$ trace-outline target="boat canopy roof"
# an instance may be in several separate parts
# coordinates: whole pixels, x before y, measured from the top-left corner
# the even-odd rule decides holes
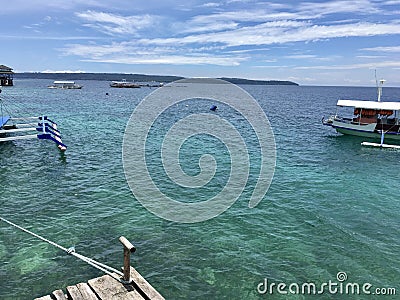
[[[54,81],[54,84],[73,84],[76,82],[72,81]]]
[[[366,109],[372,109],[376,110],[380,109],[387,110],[400,110],[400,102],[383,102],[373,101],[353,100],[338,100],[337,105],[337,106],[346,107],[352,107]]]

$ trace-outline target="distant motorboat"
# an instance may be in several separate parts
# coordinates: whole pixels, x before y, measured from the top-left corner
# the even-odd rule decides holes
[[[80,89],[84,86],[76,84],[74,81],[55,81],[54,80],[53,85],[48,86],[48,88],[53,89]]]
[[[119,88],[140,88],[140,85],[136,83],[132,82],[129,82],[124,79],[121,81],[112,81],[110,85],[110,87]]]

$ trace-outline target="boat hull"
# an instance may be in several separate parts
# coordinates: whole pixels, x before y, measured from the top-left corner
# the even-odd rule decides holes
[[[374,139],[381,140],[381,132],[376,129],[376,124],[361,125],[349,124],[343,124],[339,122],[334,121],[329,124],[324,124],[334,128],[337,132],[342,134],[349,135],[364,137]],[[400,132],[393,131],[385,132],[384,138],[392,140],[400,140]]]
[[[381,133],[377,132],[370,132],[358,130],[351,129],[340,127],[336,127],[338,128],[335,128],[338,133],[342,133],[343,134],[357,136],[370,138],[380,140],[381,138]],[[400,135],[398,134],[390,133],[386,133],[384,136],[385,139],[400,140]]]
[[[50,86],[47,87],[50,89],[81,89],[82,87],[82,86],[66,87]]]

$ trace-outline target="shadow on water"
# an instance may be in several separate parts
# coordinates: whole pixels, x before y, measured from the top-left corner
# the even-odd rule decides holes
[[[341,148],[346,148],[350,147],[351,149],[364,148],[373,148],[383,150],[396,150],[387,148],[385,149],[378,147],[373,147],[363,146],[362,143],[365,142],[375,143],[380,144],[381,140],[378,138],[373,138],[356,136],[339,134],[332,134],[327,136],[327,138],[331,141],[331,145],[333,146],[337,145]],[[384,144],[395,145],[400,145],[400,141],[391,139],[384,139]]]
[[[67,164],[67,156],[64,151],[60,151],[59,156],[59,160],[62,164],[66,165],[64,164]]]

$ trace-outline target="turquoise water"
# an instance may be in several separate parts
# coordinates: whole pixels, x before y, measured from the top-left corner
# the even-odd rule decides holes
[[[69,149],[63,156],[51,142],[34,140],[0,144],[0,215],[65,247],[75,246],[77,252],[118,268],[122,265],[122,249],[117,238],[123,234],[138,248],[133,257],[133,266],[168,299],[310,299],[365,299],[365,295],[333,295],[328,293],[318,296],[297,295],[263,294],[258,294],[257,285],[267,278],[270,283],[293,283],[337,281],[337,272],[347,272],[348,282],[371,283],[373,287],[394,287],[400,293],[400,227],[398,190],[400,177],[398,170],[400,151],[365,148],[359,145],[364,139],[337,135],[331,128],[320,125],[322,116],[334,112],[337,98],[375,99],[375,88],[270,86],[243,86],[261,105],[268,117],[275,135],[277,154],[275,175],[267,195],[256,208],[248,209],[249,195],[256,182],[257,166],[260,158],[255,145],[251,153],[252,173],[244,193],[232,207],[216,218],[195,224],[178,224],[160,219],[143,208],[130,191],[124,176],[121,149],[125,126],[135,106],[153,90],[147,89],[111,89],[105,81],[81,81],[83,90],[50,90],[46,88],[51,80],[16,80],[13,88],[3,88],[2,97],[10,109],[25,116],[44,113],[57,122]],[[103,274],[55,248],[0,222],[0,299],[30,299]],[[176,186],[175,194],[201,199],[214,194],[217,187],[226,181],[225,167],[220,167],[210,189],[193,193]],[[241,124],[234,112],[222,106],[218,113],[234,121],[248,145],[253,145],[254,136],[248,124]],[[197,148],[212,148],[218,162],[224,163],[226,148],[207,136]],[[183,169],[191,175],[199,171],[193,157],[193,145],[182,149]],[[384,88],[384,101],[400,99],[400,88]],[[159,182],[165,177],[156,159],[150,168]],[[208,111],[209,103],[194,101],[189,108]],[[163,116],[168,124],[180,117],[180,110],[176,107],[176,113]],[[368,299],[395,299],[395,296],[379,296],[368,295]],[[160,123],[158,132],[166,131]]]

